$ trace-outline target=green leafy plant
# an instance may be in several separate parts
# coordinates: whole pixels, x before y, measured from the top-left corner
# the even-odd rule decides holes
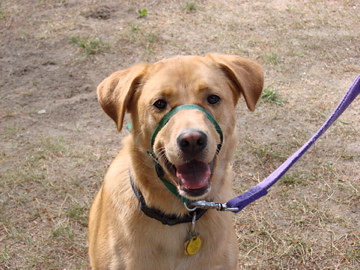
[[[139,9],[138,12],[138,16],[141,18],[145,17],[147,14],[148,13],[146,9]]]

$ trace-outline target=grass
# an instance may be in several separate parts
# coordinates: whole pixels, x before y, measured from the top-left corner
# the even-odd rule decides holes
[[[271,52],[271,53],[264,54],[262,57],[263,61],[268,64],[275,65],[276,65],[280,64],[281,60],[281,57],[276,53]]]
[[[275,161],[283,161],[285,160],[287,156],[283,153],[278,150],[284,150],[284,148],[280,146],[281,145],[276,142],[270,142],[272,143],[268,143],[259,145],[252,143],[250,147],[250,151],[255,154],[259,162],[263,166],[268,166],[265,164],[272,163]]]
[[[2,10],[1,9],[1,5],[0,7],[0,20],[2,20],[6,18],[5,12]]]
[[[12,125],[7,127],[6,127],[4,136],[12,137],[17,135],[21,130],[17,125]]]
[[[131,24],[130,27],[130,32],[133,33],[137,33],[140,29],[139,25],[135,24]]]
[[[2,6],[2,3],[0,3],[0,20],[2,20],[6,18],[6,10],[5,12]]]
[[[318,158],[317,153],[314,149],[314,152],[306,155],[270,189],[269,194],[243,210],[236,218],[239,237],[240,256],[238,269],[357,269],[360,264],[359,249],[359,236],[355,237],[354,226],[351,220],[357,219],[355,214],[350,218],[343,215],[335,208],[341,206],[344,211],[358,207],[360,201],[360,197],[356,195],[359,185],[354,185],[354,180],[336,182],[342,172],[337,169],[337,162],[333,162],[326,157]],[[236,158],[251,161],[240,165],[244,168],[239,171],[240,178],[236,181],[243,191],[261,181],[288,157],[299,146],[291,143],[294,138],[305,137],[304,133],[299,131],[286,141],[282,142],[271,140],[257,142],[250,136],[241,143],[241,151],[236,153]],[[254,172],[251,178],[241,171]],[[319,153],[320,157],[325,153]],[[251,158],[252,154],[257,158]],[[239,190],[236,194],[242,194]],[[263,121],[266,123],[267,116]],[[342,228],[341,232],[336,229]]]
[[[277,89],[272,89],[272,87],[266,87],[263,91],[261,97],[261,99],[263,102],[277,105],[283,105],[285,100],[281,97]]]
[[[303,178],[302,180],[301,174],[291,174],[283,176],[280,182],[281,185],[289,185],[293,186],[294,185],[305,184],[306,182]]]
[[[87,37],[74,36],[69,39],[70,44],[72,44],[76,46],[81,49],[82,52],[87,56],[98,54],[108,51],[110,49],[110,45],[101,41],[102,40],[97,39],[91,40],[91,39]]]
[[[51,236],[54,238],[59,239],[65,239],[67,241],[73,241],[74,237],[74,235],[70,228],[67,226],[61,226],[57,228],[56,228],[51,232]]]
[[[333,217],[328,209],[317,206],[315,202],[309,201],[296,200],[295,202],[289,202],[290,207],[282,206],[282,212],[275,212],[274,215],[268,216],[254,208],[244,216],[236,217],[238,226],[242,232],[239,237],[240,257],[240,269],[332,269],[335,264],[339,265],[339,269],[345,269],[340,266],[346,264],[351,267],[347,269],[355,269],[359,261],[359,254],[356,247],[359,243],[359,237],[354,237],[354,233],[346,233],[338,239],[334,239],[333,234],[328,231],[327,226],[334,224],[341,224],[339,220]],[[308,230],[314,226],[315,223],[319,227],[316,232],[309,233]],[[346,238],[349,248],[344,250],[339,248],[345,244],[344,238]],[[286,223],[286,228],[279,229],[277,224],[281,223]],[[273,202],[274,197],[270,199],[265,199],[265,204]],[[320,240],[325,245],[320,249],[317,247]],[[321,267],[318,266],[321,261]]]
[[[197,4],[193,2],[187,2],[185,5],[185,10],[189,12],[193,12],[197,10]]]
[[[89,210],[89,206],[80,205],[78,202],[74,203],[74,202],[66,209],[66,213],[69,218],[74,221],[75,221],[84,226],[87,226],[88,223],[87,216]]]
[[[126,46],[130,46],[130,48],[137,47],[139,47],[143,49],[149,54],[150,54],[155,51],[159,42],[161,41],[161,36],[155,31],[151,29],[149,30],[144,26],[138,24],[132,23],[125,32],[120,33],[119,42],[121,44],[125,44]],[[122,50],[125,47],[121,46]]]
[[[80,163],[87,164],[93,160],[92,151],[86,152],[82,151],[78,148],[74,149],[63,137],[43,136],[26,143],[20,136],[17,140],[26,148],[32,149],[31,153],[27,156],[14,160],[16,170],[10,168],[4,171],[0,171],[0,189],[5,191],[1,196],[0,207],[2,214],[0,220],[2,230],[0,234],[4,248],[0,253],[0,269],[7,269],[9,260],[17,260],[17,266],[9,265],[10,269],[63,269],[67,264],[61,260],[63,256],[76,255],[80,269],[84,269],[87,256],[87,251],[79,239],[79,232],[87,230],[87,215],[90,203],[76,200],[78,194],[83,193],[86,186],[80,182],[79,174],[72,178],[74,170],[67,165]],[[68,167],[68,175],[63,173],[59,175],[57,170],[59,166],[64,168]],[[47,203],[51,200],[56,200],[50,209]],[[24,253],[23,251],[28,246],[33,247]],[[12,240],[17,242],[16,246],[11,245]],[[71,160],[69,164],[63,160]],[[26,208],[25,212],[20,210]]]

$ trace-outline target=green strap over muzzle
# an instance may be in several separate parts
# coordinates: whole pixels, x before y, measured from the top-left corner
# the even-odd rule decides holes
[[[205,114],[208,119],[213,125],[218,133],[220,137],[220,143],[217,148],[217,152],[219,152],[222,146],[223,140],[223,134],[221,129],[219,125],[212,115],[206,110],[202,107],[194,104],[184,104],[186,105],[181,105],[174,108],[163,117],[154,131],[151,137],[151,148],[152,152],[154,152],[153,145],[154,147],[155,139],[156,137],[159,132],[168,122],[175,114],[183,110],[188,110],[195,109],[199,110]]]
[[[212,115],[206,110],[200,106],[193,104],[184,104],[186,105],[181,105],[174,108],[163,117],[154,131],[151,137],[150,146],[151,144],[151,152],[148,152],[149,156],[154,160],[156,172],[159,178],[170,192],[180,199],[183,202],[187,204],[189,201],[189,199],[182,197],[178,192],[177,188],[165,179],[164,178],[164,170],[159,163],[153,149],[156,137],[159,132],[168,122],[175,114],[183,110],[188,110],[195,109],[199,110],[205,114],[208,119],[213,125],[220,137],[220,142],[217,147],[217,153],[219,153],[223,143],[223,134],[221,129],[219,125]]]

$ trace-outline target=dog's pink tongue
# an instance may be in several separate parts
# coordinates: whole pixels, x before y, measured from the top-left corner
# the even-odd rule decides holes
[[[210,177],[211,175],[211,171],[209,165],[205,163],[197,161],[193,161],[180,166],[176,166],[176,174],[177,176],[180,180],[183,187],[187,189],[199,189],[208,186]]]

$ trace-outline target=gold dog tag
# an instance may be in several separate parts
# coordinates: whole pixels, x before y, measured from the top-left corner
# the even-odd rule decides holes
[[[188,240],[184,243],[185,249],[185,254],[188,255],[193,255],[195,254],[201,249],[202,241],[199,235],[197,234],[193,235],[191,235],[189,240]]]

